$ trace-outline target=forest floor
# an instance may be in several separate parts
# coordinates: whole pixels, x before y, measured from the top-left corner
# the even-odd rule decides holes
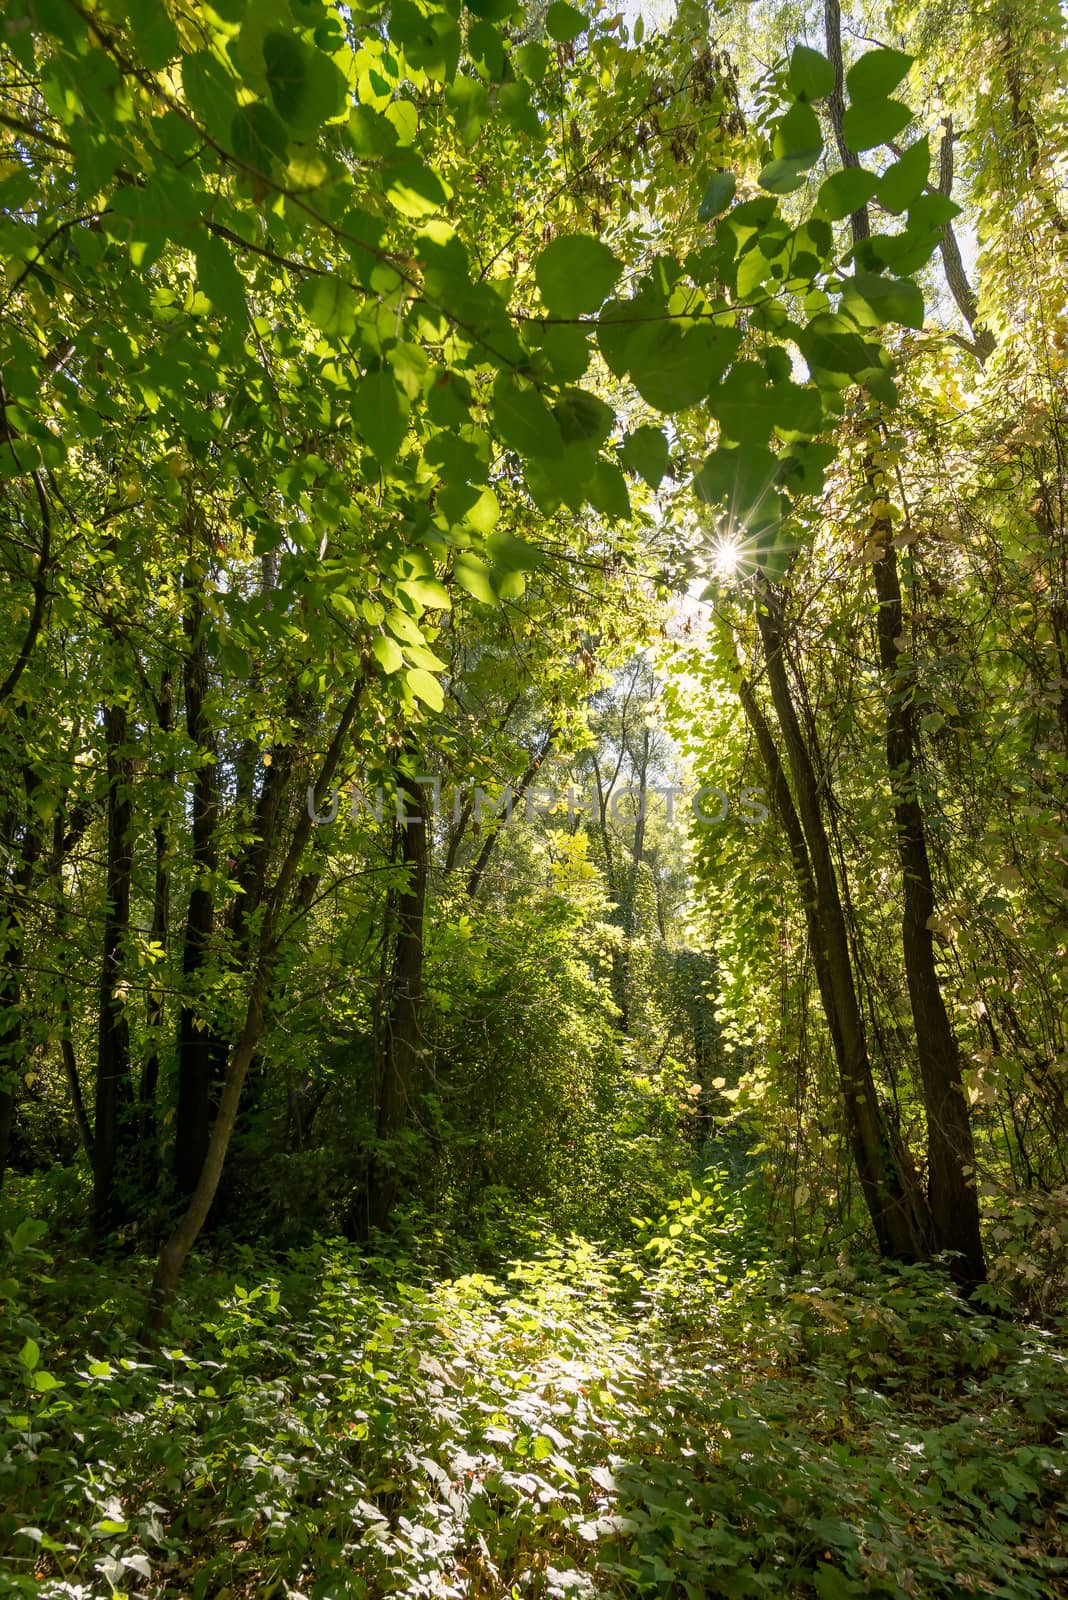
[[[376,1597],[777,1596],[1068,1596],[1068,1360],[1055,1333],[965,1309],[938,1273],[855,1262],[803,1273],[773,1262],[715,1195],[693,1191],[625,1250],[551,1236],[491,1274],[449,1269],[443,1240],[374,1256],[324,1241],[280,1257],[236,1250],[192,1270],[164,1347],[153,1353],[133,1342],[147,1263],[69,1264],[35,1222],[9,1236],[3,1279],[0,1594],[207,1600]]]

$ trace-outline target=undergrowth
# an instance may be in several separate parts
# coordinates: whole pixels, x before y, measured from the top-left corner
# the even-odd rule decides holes
[[[368,1255],[327,1239],[277,1260],[240,1252],[191,1275],[165,1347],[153,1353],[133,1343],[144,1263],[52,1266],[53,1244],[34,1221],[8,1232],[3,1281],[2,1593],[14,1596],[215,1600],[272,1596],[328,1600],[382,1597],[770,1596],[1003,1596],[1018,1600],[1068,1594],[1067,1364],[1057,1336],[966,1308],[941,1274],[856,1260],[818,1273],[789,1273],[758,1248],[740,1211],[713,1186],[681,1198],[626,1250],[554,1237],[496,1273],[442,1273],[443,1242],[422,1253]]]

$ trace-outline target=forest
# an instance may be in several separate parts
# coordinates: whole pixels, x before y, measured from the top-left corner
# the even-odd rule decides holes
[[[0,15],[0,1596],[69,1600],[499,1600],[1068,1597],[1068,13],[1043,0],[401,0],[6,0]]]

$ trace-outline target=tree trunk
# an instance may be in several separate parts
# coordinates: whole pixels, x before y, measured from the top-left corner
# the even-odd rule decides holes
[[[401,861],[406,870],[406,881],[398,902],[396,935],[378,1095],[376,1138],[378,1145],[387,1144],[407,1125],[409,1101],[418,1073],[422,1050],[421,1024],[424,921],[428,878],[428,833],[425,800],[417,784],[402,781],[398,790],[404,798],[405,820],[401,826]],[[372,1160],[369,1188],[369,1220],[373,1227],[384,1228],[392,1209],[397,1189],[396,1170],[390,1151],[383,1156],[376,1152]]]
[[[156,1178],[157,1112],[156,1102],[160,1070],[160,1048],[166,1016],[165,987],[162,976],[166,969],[165,957],[159,957],[160,978],[150,980],[146,1004],[146,1028],[148,1036],[148,1052],[143,1062],[139,1088],[139,1131],[144,1191],[148,1193]],[[170,869],[171,843],[168,817],[165,810],[160,813],[153,830],[155,861],[153,892],[153,910],[150,937],[152,944],[165,952],[169,934],[171,873]],[[165,668],[156,702],[158,727],[166,741],[174,728],[174,705],[172,673]],[[175,782],[173,760],[167,750],[165,774],[168,798]]]
[[[274,926],[276,911],[286,903],[314,824],[306,806],[299,814],[277,879],[264,896],[265,913],[257,940],[243,1027],[229,1060],[221,1092],[218,1113],[210,1135],[204,1161],[185,1212],[161,1252],[154,1275],[143,1331],[149,1338],[161,1329],[183,1267],[207,1218],[218,1189],[245,1079],[264,1032],[264,1015],[278,943]],[[321,767],[314,789],[316,809],[331,786],[360,701],[364,681],[360,678],[350,694]]]
[[[186,606],[185,630],[189,643],[184,672],[185,720],[197,761],[192,798],[192,852],[193,882],[189,898],[183,952],[183,1001],[179,1015],[178,1078],[174,1163],[175,1179],[180,1194],[192,1194],[206,1156],[211,1118],[213,1081],[220,1065],[220,1048],[213,1029],[208,1025],[197,993],[208,957],[214,926],[214,876],[217,866],[218,785],[215,738],[204,707],[208,683],[208,657],[203,631],[203,607],[199,596]]]
[[[833,856],[823,817],[815,766],[802,732],[789,685],[784,658],[781,613],[770,586],[765,584],[756,612],[771,695],[782,734],[796,802],[796,825],[788,824],[787,833],[806,910],[817,976],[835,1051],[850,1143],[857,1172],[881,1252],[896,1259],[914,1260],[926,1253],[923,1235],[924,1207],[907,1170],[895,1158],[876,1093],[855,982],[848,932]],[[785,808],[789,790],[777,758],[768,766],[774,800]],[[800,851],[802,839],[809,864],[806,871]]]
[[[918,746],[910,663],[905,653],[902,597],[891,523],[886,518],[876,523],[871,535],[882,542],[882,555],[872,564],[878,607],[879,657],[886,682],[886,759],[893,795],[898,850],[903,886],[902,947],[927,1117],[928,1193],[936,1249],[959,1253],[951,1270],[965,1287],[973,1287],[985,1279],[971,1122],[962,1079],[959,1048],[946,1009],[937,970],[931,924],[936,908],[923,813],[919,796]]]
[[[127,751],[127,714],[121,706],[109,705],[104,712],[108,778],[106,896],[99,1002],[97,1069],[94,1127],[94,1222],[97,1233],[104,1236],[124,1220],[128,1210],[129,1160],[137,1137],[133,1116],[128,1020],[121,982],[124,947],[129,933],[132,868],[132,761]]]

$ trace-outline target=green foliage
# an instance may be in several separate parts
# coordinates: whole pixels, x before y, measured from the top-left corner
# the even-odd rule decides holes
[[[452,1583],[513,1595],[886,1595],[982,1593],[991,1583],[1020,1598],[1064,1592],[1064,1450],[1055,1419],[1064,1413],[1068,1366],[1051,1338],[967,1311],[935,1272],[885,1270],[866,1260],[796,1277],[774,1262],[741,1207],[714,1182],[679,1197],[633,1251],[611,1252],[580,1239],[545,1236],[493,1276],[444,1264],[444,1241],[376,1256],[323,1240],[268,1265],[251,1250],[190,1278],[169,1344],[152,1354],[129,1344],[130,1282],[126,1269],[84,1266],[19,1298],[3,1350],[5,1491],[0,1523],[9,1591],[40,1597],[201,1596],[279,1585],[312,1596],[417,1596]],[[54,1387],[31,1382],[47,1361]],[[18,1360],[33,1341],[41,1360]]]

